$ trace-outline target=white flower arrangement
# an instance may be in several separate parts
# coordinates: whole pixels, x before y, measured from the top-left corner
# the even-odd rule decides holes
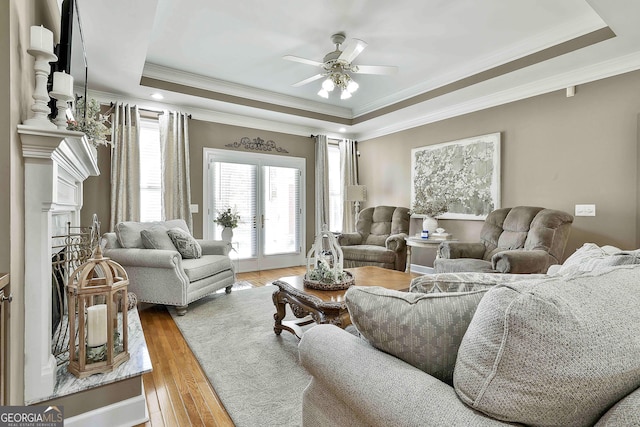
[[[331,268],[327,260],[323,258],[321,258],[314,269],[309,272],[308,279],[324,283],[340,283],[346,281],[347,275],[344,271],[336,272]]]
[[[100,105],[94,98],[90,100],[85,112],[85,101],[81,97],[75,104],[74,120],[67,120],[67,130],[78,131],[85,133],[89,141],[96,147],[99,145],[109,145],[110,141],[107,140],[107,136],[111,134],[110,129],[107,125],[110,125],[109,116],[101,114]]]

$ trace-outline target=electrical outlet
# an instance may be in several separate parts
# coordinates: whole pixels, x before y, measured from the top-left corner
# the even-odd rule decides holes
[[[596,205],[594,204],[576,204],[575,207],[575,216],[596,216]]]
[[[191,203],[190,208],[191,213],[199,213],[199,205],[197,204],[192,204]]]

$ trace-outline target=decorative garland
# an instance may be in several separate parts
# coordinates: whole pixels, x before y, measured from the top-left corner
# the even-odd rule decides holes
[[[242,137],[239,142],[235,142],[225,145],[226,147],[233,148],[241,148],[246,150],[263,151],[275,151],[279,153],[289,153],[286,149],[277,146],[275,142],[271,140],[265,141],[258,137],[252,140],[248,137]]]

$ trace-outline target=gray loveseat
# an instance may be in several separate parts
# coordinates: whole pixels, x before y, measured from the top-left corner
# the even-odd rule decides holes
[[[129,291],[134,292],[140,302],[144,302],[176,306],[177,313],[182,316],[186,313],[188,304],[225,287],[228,294],[235,280],[235,272],[229,256],[230,244],[224,241],[202,240],[193,239],[184,220],[172,220],[163,222],[124,222],[116,225],[116,231],[104,234],[102,243],[104,255],[121,264],[129,275]],[[182,235],[184,240],[173,240],[168,234],[169,230],[174,230],[174,235]],[[199,252],[194,254],[189,251]]]
[[[352,287],[345,296],[353,322],[364,338],[359,338],[333,325],[318,325],[306,332],[299,345],[300,360],[313,377],[303,395],[303,426],[484,426],[517,425],[572,426],[640,426],[640,268],[638,251],[625,253],[586,245],[549,275],[512,275],[475,273],[433,275],[417,278],[411,288],[432,293],[390,291],[382,288]]]

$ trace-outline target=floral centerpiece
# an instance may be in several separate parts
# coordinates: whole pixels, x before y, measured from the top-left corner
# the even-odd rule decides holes
[[[225,209],[219,210],[217,216],[214,220],[214,222],[223,227],[221,234],[222,239],[227,242],[231,242],[233,235],[233,229],[237,227],[240,219],[240,214],[234,209],[233,211],[230,207]]]
[[[427,200],[424,196],[420,197],[416,197],[416,201],[415,201],[411,210],[411,214],[425,215],[429,217],[434,217],[434,218],[447,212],[449,207],[449,201],[445,199],[431,199]]]
[[[329,284],[344,282],[348,277],[347,273],[344,270],[340,271],[336,271],[332,269],[327,260],[323,258],[317,263],[315,268],[309,271],[307,278],[314,281]]]
[[[219,210],[216,219],[214,219],[214,222],[221,226],[225,228],[230,228],[232,229],[238,227],[238,223],[240,219],[240,214],[230,208],[225,208],[227,209]]]
[[[445,195],[444,197],[434,197],[426,191],[421,191],[416,193],[414,202],[410,214],[424,215],[422,227],[423,237],[427,237],[435,232],[438,227],[438,222],[436,217],[447,212],[453,200]],[[424,234],[425,230],[428,234]]]
[[[307,270],[303,281],[304,285],[312,289],[325,290],[343,290],[354,284],[355,280],[352,274],[343,270],[343,253],[334,235],[329,231],[325,225],[307,254]]]
[[[110,125],[109,116],[101,114],[100,105],[95,99],[91,99],[86,106],[84,99],[81,98],[76,101],[74,116],[77,120],[67,120],[67,130],[78,131],[85,133],[89,141],[96,147],[99,145],[108,145],[111,143],[106,139],[110,134],[110,128],[106,125]]]

